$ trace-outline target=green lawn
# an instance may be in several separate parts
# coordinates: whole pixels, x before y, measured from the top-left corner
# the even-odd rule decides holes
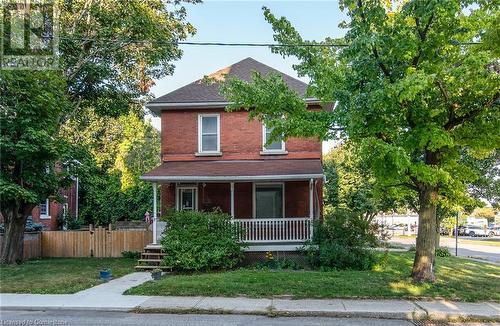
[[[100,284],[99,275],[99,271],[104,268],[110,268],[114,277],[119,277],[134,271],[135,259],[113,258],[52,258],[48,259],[31,260],[27,261],[21,265],[2,265],[0,272],[0,292],[5,293],[27,293],[50,294],[61,294],[74,293],[91,287]]]
[[[330,272],[308,271],[282,271],[242,269],[226,272],[189,275],[172,275],[155,282],[151,281],[127,291],[126,294],[152,295],[171,295],[188,296],[192,295],[213,296],[243,296],[256,297],[289,296],[296,298],[412,298],[444,298],[463,301],[480,301],[489,300],[500,302],[500,266],[451,257],[437,259],[437,282],[433,284],[414,285],[408,276],[411,270],[413,255],[409,253],[390,253],[386,260],[370,271],[336,271]]]

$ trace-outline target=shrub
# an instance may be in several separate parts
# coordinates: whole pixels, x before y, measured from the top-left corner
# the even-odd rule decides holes
[[[346,210],[336,209],[325,215],[323,224],[316,225],[313,241],[304,247],[302,250],[306,255],[311,265],[323,269],[343,269],[364,270],[371,269],[377,261],[375,253],[368,248],[377,245],[377,237],[370,227],[369,223],[363,219],[358,215]]]
[[[162,246],[166,255],[164,261],[165,264],[179,270],[191,271],[227,269],[232,268],[242,260],[243,256],[243,244],[237,242],[238,236],[237,231],[231,222],[231,217],[219,211],[208,212],[186,211],[171,212],[166,218],[168,227],[165,235],[162,240]]]
[[[451,255],[448,248],[446,247],[437,247],[435,251],[435,255],[438,257],[450,257]]]
[[[140,258],[141,254],[140,252],[136,251],[123,251],[121,254],[123,258],[138,259]]]

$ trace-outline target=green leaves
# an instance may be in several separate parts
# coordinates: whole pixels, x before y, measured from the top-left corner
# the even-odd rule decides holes
[[[226,87],[226,94],[235,104],[232,109],[243,107],[255,109],[253,116],[262,119],[271,118],[285,136],[316,136],[321,139],[346,138],[361,149],[378,185],[404,185],[413,190],[431,186],[439,188],[440,200],[467,202],[467,189],[483,172],[466,166],[460,153],[465,150],[482,160],[500,146],[499,75],[497,46],[492,45],[498,31],[499,7],[481,2],[472,7],[469,2],[457,0],[435,1],[409,0],[395,6],[378,1],[343,0],[340,5],[351,19],[342,25],[348,29],[344,39],[334,41],[348,45],[344,47],[306,47],[299,44],[326,44],[333,40],[305,41],[285,17],[278,18],[265,7],[264,16],[273,28],[275,41],[288,46],[272,48],[272,52],[295,57],[300,61],[294,67],[300,75],[311,79],[307,94],[328,102],[336,101],[336,106],[332,113],[304,113],[304,105],[292,100],[290,95],[278,79],[257,77],[249,84],[243,83],[236,87]],[[332,132],[333,127],[342,127],[343,133]]]
[[[65,113],[69,106],[64,80],[59,72],[7,71],[0,71],[0,105],[2,112],[0,119],[1,132],[0,141],[0,155],[2,162],[0,173],[0,198],[2,210],[5,216],[14,210],[24,207],[30,207],[55,194],[58,188],[68,182],[68,173],[64,170],[56,169],[56,163],[62,159],[66,146],[64,141],[57,134],[59,126],[59,118]]]
[[[167,266],[173,266],[176,270],[195,271],[200,271],[228,269],[233,267],[243,259],[243,244],[239,243],[237,237],[238,231],[234,224],[231,223],[231,216],[216,211],[210,212],[184,211],[171,212],[167,217],[168,223],[168,231],[162,239],[162,246],[163,250],[166,254],[164,262]]]

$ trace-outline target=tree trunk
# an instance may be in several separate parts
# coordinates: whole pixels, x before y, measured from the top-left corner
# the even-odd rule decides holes
[[[6,264],[22,263],[23,259],[23,251],[24,231],[27,218],[28,214],[19,214],[19,212],[11,211],[3,216],[9,216],[5,218],[5,232],[2,247],[2,251],[1,263]]]
[[[434,268],[435,247],[436,237],[436,210],[437,188],[425,187],[419,192],[419,203],[420,207],[419,212],[419,218],[418,233],[416,241],[416,250],[412,274],[414,282],[435,281]]]

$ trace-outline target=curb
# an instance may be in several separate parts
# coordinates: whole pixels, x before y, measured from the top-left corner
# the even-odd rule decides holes
[[[13,306],[1,306],[0,311],[88,311],[111,312],[127,312],[145,314],[159,313],[170,314],[192,314],[227,315],[231,314],[238,315],[253,315],[266,316],[271,318],[276,317],[325,317],[348,318],[366,318],[396,320],[421,321],[423,320],[447,322],[500,322],[500,317],[493,317],[480,315],[461,313],[451,313],[435,312],[429,313],[422,309],[416,310],[410,313],[394,312],[377,312],[359,311],[355,312],[341,311],[295,311],[297,312],[275,310],[272,306],[265,310],[252,311],[233,309],[235,310],[217,309],[189,308],[143,308],[139,307],[131,308],[105,307],[67,307],[39,306],[35,307]]]
[[[496,322],[500,322],[500,317],[493,317],[478,315],[439,313],[434,313],[428,314],[426,311],[419,308],[409,314],[400,312],[362,312],[332,311],[328,312],[322,311],[298,311],[294,312],[277,310],[270,307],[265,311],[257,311],[237,310],[190,308],[145,308],[137,307],[129,311],[136,313],[147,314],[154,313],[177,314],[218,314],[225,315],[229,314],[246,315],[257,315],[271,317],[326,317],[349,318],[366,318],[379,319],[406,320],[410,321],[415,320],[444,321],[457,322],[482,322],[480,321]]]
[[[0,312],[3,311],[88,311],[111,312],[133,312],[134,308],[108,307],[65,307],[43,306],[35,306],[37,307],[29,306],[0,306]]]

